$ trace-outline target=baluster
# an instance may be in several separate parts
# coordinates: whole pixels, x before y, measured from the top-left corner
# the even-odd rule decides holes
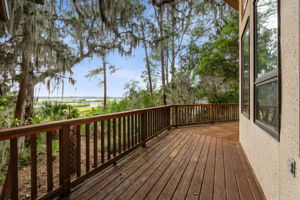
[[[178,122],[178,107],[176,104],[174,108],[175,112],[175,122],[174,123],[176,128],[177,128]]]
[[[209,119],[210,117],[210,123],[213,123],[213,107],[211,104],[209,108],[210,113],[209,117],[210,115]]]
[[[146,135],[146,137],[147,139],[151,137],[153,134],[154,125],[153,122],[154,124],[153,117],[153,111],[149,111],[151,112],[148,112],[146,118],[147,116],[149,121],[147,122],[150,123],[150,127]]]
[[[107,122],[107,157],[109,161],[111,158],[111,123],[110,121],[112,120],[108,119]]]
[[[157,124],[156,135],[157,133],[160,129],[160,119],[159,112],[160,111],[156,110],[156,120]]]
[[[100,132],[101,136],[100,134],[101,140],[101,148],[100,146],[101,150],[101,163],[103,164],[105,160],[105,142],[104,144],[105,140],[104,142],[105,138],[104,136],[105,134],[105,130],[104,121],[101,121],[101,134]]]
[[[168,110],[167,116],[168,114],[167,118],[168,116],[168,125],[170,129],[171,127],[171,106]]]
[[[161,110],[162,121],[161,119],[162,129],[166,128],[165,127],[165,118],[166,120],[165,115],[165,110],[163,110],[165,109]]]
[[[130,116],[127,116],[127,149],[130,149],[131,146],[130,141],[131,141],[130,138]]]
[[[180,120],[181,122],[181,125],[184,125],[184,108],[182,105],[180,111],[181,113],[180,119],[181,118]]]
[[[30,136],[30,145],[31,167],[31,199],[36,199],[37,197],[37,147],[36,134]]]
[[[70,146],[70,126],[68,123],[67,125],[63,125],[62,129],[60,129],[59,136],[59,164],[60,162],[59,171],[60,172],[59,175],[60,185],[62,186],[63,190],[63,195],[68,195],[70,192],[70,150],[69,152]]]
[[[113,155],[115,158],[116,154],[116,134],[117,136],[116,131],[116,120],[114,117],[113,122]]]
[[[122,152],[122,148],[121,150],[122,146],[122,141],[121,143],[122,136],[122,132],[121,125],[122,121],[121,118],[118,118],[118,151],[120,155]]]
[[[168,119],[171,118],[167,116],[168,110],[169,109],[168,107],[165,111],[165,115],[164,116],[165,118],[164,123],[165,121],[164,127],[167,128],[168,127],[167,123],[168,125]]]
[[[14,200],[18,199],[18,164],[19,166],[18,159],[18,138],[14,138],[10,140],[10,159],[11,171],[8,172],[9,176],[10,174],[12,190],[11,191],[11,199]]]
[[[156,120],[155,116],[155,112],[153,109],[152,113],[152,117],[153,123],[152,121],[153,126],[153,130],[150,136],[151,137],[155,134],[156,128],[156,122],[155,118]]]
[[[158,114],[158,133],[161,129],[162,125],[162,123],[161,110],[157,110]]]
[[[81,175],[81,127],[82,126],[78,125],[76,127],[76,136],[77,140],[76,149],[76,173],[77,177],[80,177]]]
[[[181,108],[181,125],[184,125],[185,121],[185,115],[183,114],[185,114],[184,110],[185,110],[183,106]]]
[[[142,143],[143,142],[142,137],[142,114],[139,114],[139,143]]]
[[[142,119],[142,146],[144,147],[146,146],[147,134],[147,113],[142,113],[142,117],[141,115]]]
[[[135,139],[136,146],[139,142],[139,128],[138,123],[139,119],[138,121],[139,117],[139,115],[138,113],[135,117],[135,124],[136,124],[135,128],[136,132],[135,130],[136,136],[136,141]]]
[[[90,170],[90,124],[88,124],[90,123],[86,124],[86,172],[89,172]]]
[[[53,190],[53,165],[52,148],[52,138],[53,136],[52,131],[50,131],[46,133],[46,145],[47,163],[47,191],[49,192]]]
[[[98,163],[98,122],[94,122],[94,167],[97,167]]]
[[[123,124],[122,122],[123,130],[123,151],[125,151],[127,146],[126,141],[126,117],[123,117]]]
[[[158,119],[158,114],[157,110],[154,111],[155,115],[155,134],[156,134],[159,128],[158,129],[159,124]]]
[[[188,123],[189,125],[191,122],[191,106],[188,106],[187,109]]]
[[[134,146],[134,117],[135,116],[131,115],[131,147]]]
[[[164,130],[167,126],[167,117],[166,112],[167,114],[167,109],[166,109],[164,110],[163,111],[163,119],[164,117],[163,124],[164,122],[163,126]]]

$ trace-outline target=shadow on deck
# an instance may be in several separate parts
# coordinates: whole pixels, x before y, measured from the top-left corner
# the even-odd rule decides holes
[[[164,133],[148,142],[146,148],[139,149],[117,163],[117,165],[110,167],[81,184],[73,188],[71,194],[66,199],[134,199],[138,200],[143,199],[201,199],[205,200],[214,199],[218,200],[229,199],[254,199],[256,200],[265,199],[264,195],[254,175],[241,146],[238,140],[238,122],[229,122],[225,123],[217,123],[213,125],[202,125],[190,127],[183,127],[171,130]]]

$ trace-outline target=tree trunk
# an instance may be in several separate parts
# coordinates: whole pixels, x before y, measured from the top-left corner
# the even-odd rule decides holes
[[[153,90],[152,81],[151,71],[149,57],[147,49],[147,45],[145,40],[143,41],[145,53],[146,59],[146,66],[148,77],[149,89],[151,94],[153,94]],[[142,32],[144,40],[145,38],[144,29],[142,26]]]
[[[160,37],[161,41],[160,42],[160,49],[161,65],[161,70],[162,86],[162,92],[163,102],[165,106],[167,103],[166,99],[165,84],[165,75],[164,58],[164,49],[163,32],[163,9],[161,6],[159,9],[159,16],[160,20],[159,21]]]
[[[107,77],[106,62],[105,55],[102,55],[103,69],[103,80],[104,90],[103,105],[104,110],[106,110],[107,104]]]
[[[26,121],[27,119],[29,123],[32,123],[32,119],[34,116],[34,105],[33,107],[34,101],[34,88],[35,84],[33,80],[34,79],[33,74],[32,68],[29,73],[30,79],[28,80],[27,93],[27,97],[26,101],[25,114],[24,118]]]
[[[16,105],[15,114],[15,118],[19,120],[23,120],[24,115],[25,103],[26,103],[27,91],[29,75],[29,56],[27,53],[23,53],[22,57],[21,70],[21,79],[19,83],[19,88]]]
[[[25,52],[24,51],[22,55],[21,72],[21,78],[19,82],[19,88],[16,105],[15,114],[15,119],[22,120],[23,120],[26,100],[27,94],[27,90],[29,75],[29,54]],[[11,192],[12,188],[11,182],[12,170],[12,163],[10,160],[8,167],[7,172],[4,183],[3,185],[0,199],[3,200],[10,199]],[[24,138],[22,138],[18,140],[19,144],[24,142]]]
[[[165,76],[167,87],[169,84],[169,64],[168,60],[169,56],[168,47],[165,48],[166,53],[165,66]]]
[[[175,38],[174,34],[173,35],[172,33],[171,41],[172,45],[171,54],[171,82],[173,85],[175,74],[175,55],[176,57],[175,52]],[[175,10],[175,3],[172,4],[171,15],[172,26],[172,30],[173,34],[176,30],[175,31],[176,27],[175,28],[176,24],[175,12],[174,14]]]

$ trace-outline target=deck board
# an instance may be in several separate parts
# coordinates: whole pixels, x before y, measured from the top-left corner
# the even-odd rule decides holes
[[[238,141],[238,122],[229,122],[189,127],[183,127],[163,133],[159,138],[155,138],[148,143],[146,148],[141,148],[105,171],[99,173],[91,179],[72,189],[72,194],[64,199],[133,199],[137,200],[144,199],[174,199],[178,200],[182,199],[225,200],[264,200],[265,198],[239,142]]]

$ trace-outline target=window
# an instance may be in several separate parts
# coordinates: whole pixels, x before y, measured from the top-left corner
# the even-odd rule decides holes
[[[242,50],[241,57],[242,61],[241,72],[241,111],[245,116],[249,118],[250,116],[250,66],[250,40],[249,27],[249,23],[247,23],[244,32],[242,36]]]
[[[279,12],[278,5],[278,0],[257,0],[255,4],[255,100],[255,122],[274,137],[279,139],[279,129],[280,125],[279,121],[280,111],[279,103],[280,91],[279,83],[280,79],[278,78],[280,69],[279,60],[280,57],[278,16]]]

